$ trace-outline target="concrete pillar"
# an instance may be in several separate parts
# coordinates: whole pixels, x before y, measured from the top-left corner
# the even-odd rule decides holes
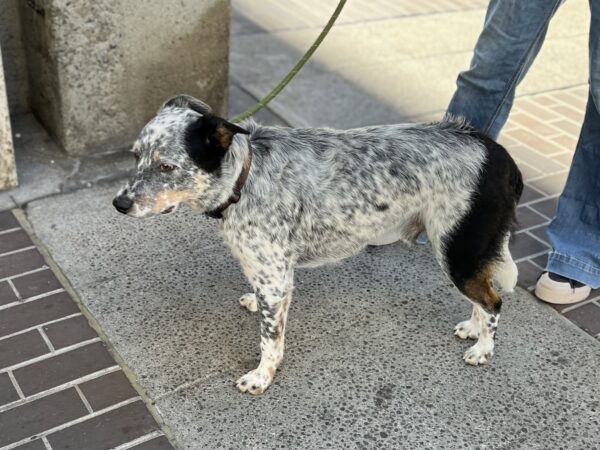
[[[5,82],[4,71],[1,51],[0,54],[0,190],[7,189],[16,186],[17,181],[11,129]]]
[[[187,93],[202,99],[219,112],[225,112],[228,66],[230,9],[228,0],[181,0],[175,1],[153,0],[29,0],[20,2],[21,16],[30,82],[30,105],[35,114],[68,153],[77,154],[113,151],[130,145],[146,121],[151,118],[163,101],[171,95]]]

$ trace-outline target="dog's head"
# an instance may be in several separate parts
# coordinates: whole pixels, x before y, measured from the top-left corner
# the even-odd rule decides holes
[[[113,204],[119,212],[135,217],[143,217],[174,212],[181,203],[185,203],[204,212],[214,206],[222,196],[219,180],[223,175],[222,165],[236,133],[249,134],[245,130],[214,115],[209,106],[192,97],[183,95],[168,100],[161,108],[158,113],[142,130],[132,149],[137,162],[136,174],[114,199]]]

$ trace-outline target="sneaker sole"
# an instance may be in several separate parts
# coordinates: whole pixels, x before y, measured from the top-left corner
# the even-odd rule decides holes
[[[557,289],[550,288],[538,282],[535,289],[535,295],[541,300],[553,304],[573,304],[584,300],[590,296],[591,289],[582,289],[579,291],[562,292],[555,290]]]

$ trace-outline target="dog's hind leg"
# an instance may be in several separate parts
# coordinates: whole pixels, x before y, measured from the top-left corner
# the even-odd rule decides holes
[[[252,267],[245,266],[244,270],[255,289],[255,295],[256,307],[260,314],[261,342],[261,359],[258,367],[245,375],[238,380],[237,386],[240,391],[256,395],[262,394],[272,383],[277,369],[282,360],[284,352],[285,329],[286,325],[289,305],[291,300],[293,280],[293,270],[282,273],[264,266],[253,265]]]
[[[461,290],[469,299],[474,305],[474,309],[479,319],[479,328],[480,330],[477,342],[465,352],[464,358],[465,362],[472,365],[476,365],[488,363],[493,355],[494,347],[494,339],[500,315],[501,306],[502,302],[498,294],[492,285],[492,274],[489,265],[474,276],[467,280],[461,288]]]
[[[459,290],[473,305],[473,311],[470,319],[459,323],[455,328],[455,335],[464,339],[468,338],[477,339],[477,343],[467,350],[464,356],[465,362],[472,365],[484,364],[490,362],[494,349],[494,338],[498,323],[502,302],[492,283],[497,265],[497,259],[493,256],[502,254],[502,239],[494,239],[482,237],[478,246],[465,237],[455,234],[446,239],[440,239],[434,233],[430,233],[433,250],[442,267]]]
[[[518,270],[516,265],[510,253],[509,246],[510,234],[507,233],[501,248],[500,257],[491,265],[493,281],[505,292],[512,292],[517,284]],[[484,313],[480,313],[480,308],[476,303],[473,307],[471,319],[460,323],[456,325],[454,334],[463,339],[471,338],[476,340],[480,335],[482,326],[484,326]]]

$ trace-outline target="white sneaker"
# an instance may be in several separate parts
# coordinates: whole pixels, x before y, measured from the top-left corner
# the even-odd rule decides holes
[[[591,294],[591,287],[575,280],[569,279],[554,273],[544,272],[538,280],[535,289],[535,294],[539,299],[552,304],[570,304],[579,302],[584,300]]]

